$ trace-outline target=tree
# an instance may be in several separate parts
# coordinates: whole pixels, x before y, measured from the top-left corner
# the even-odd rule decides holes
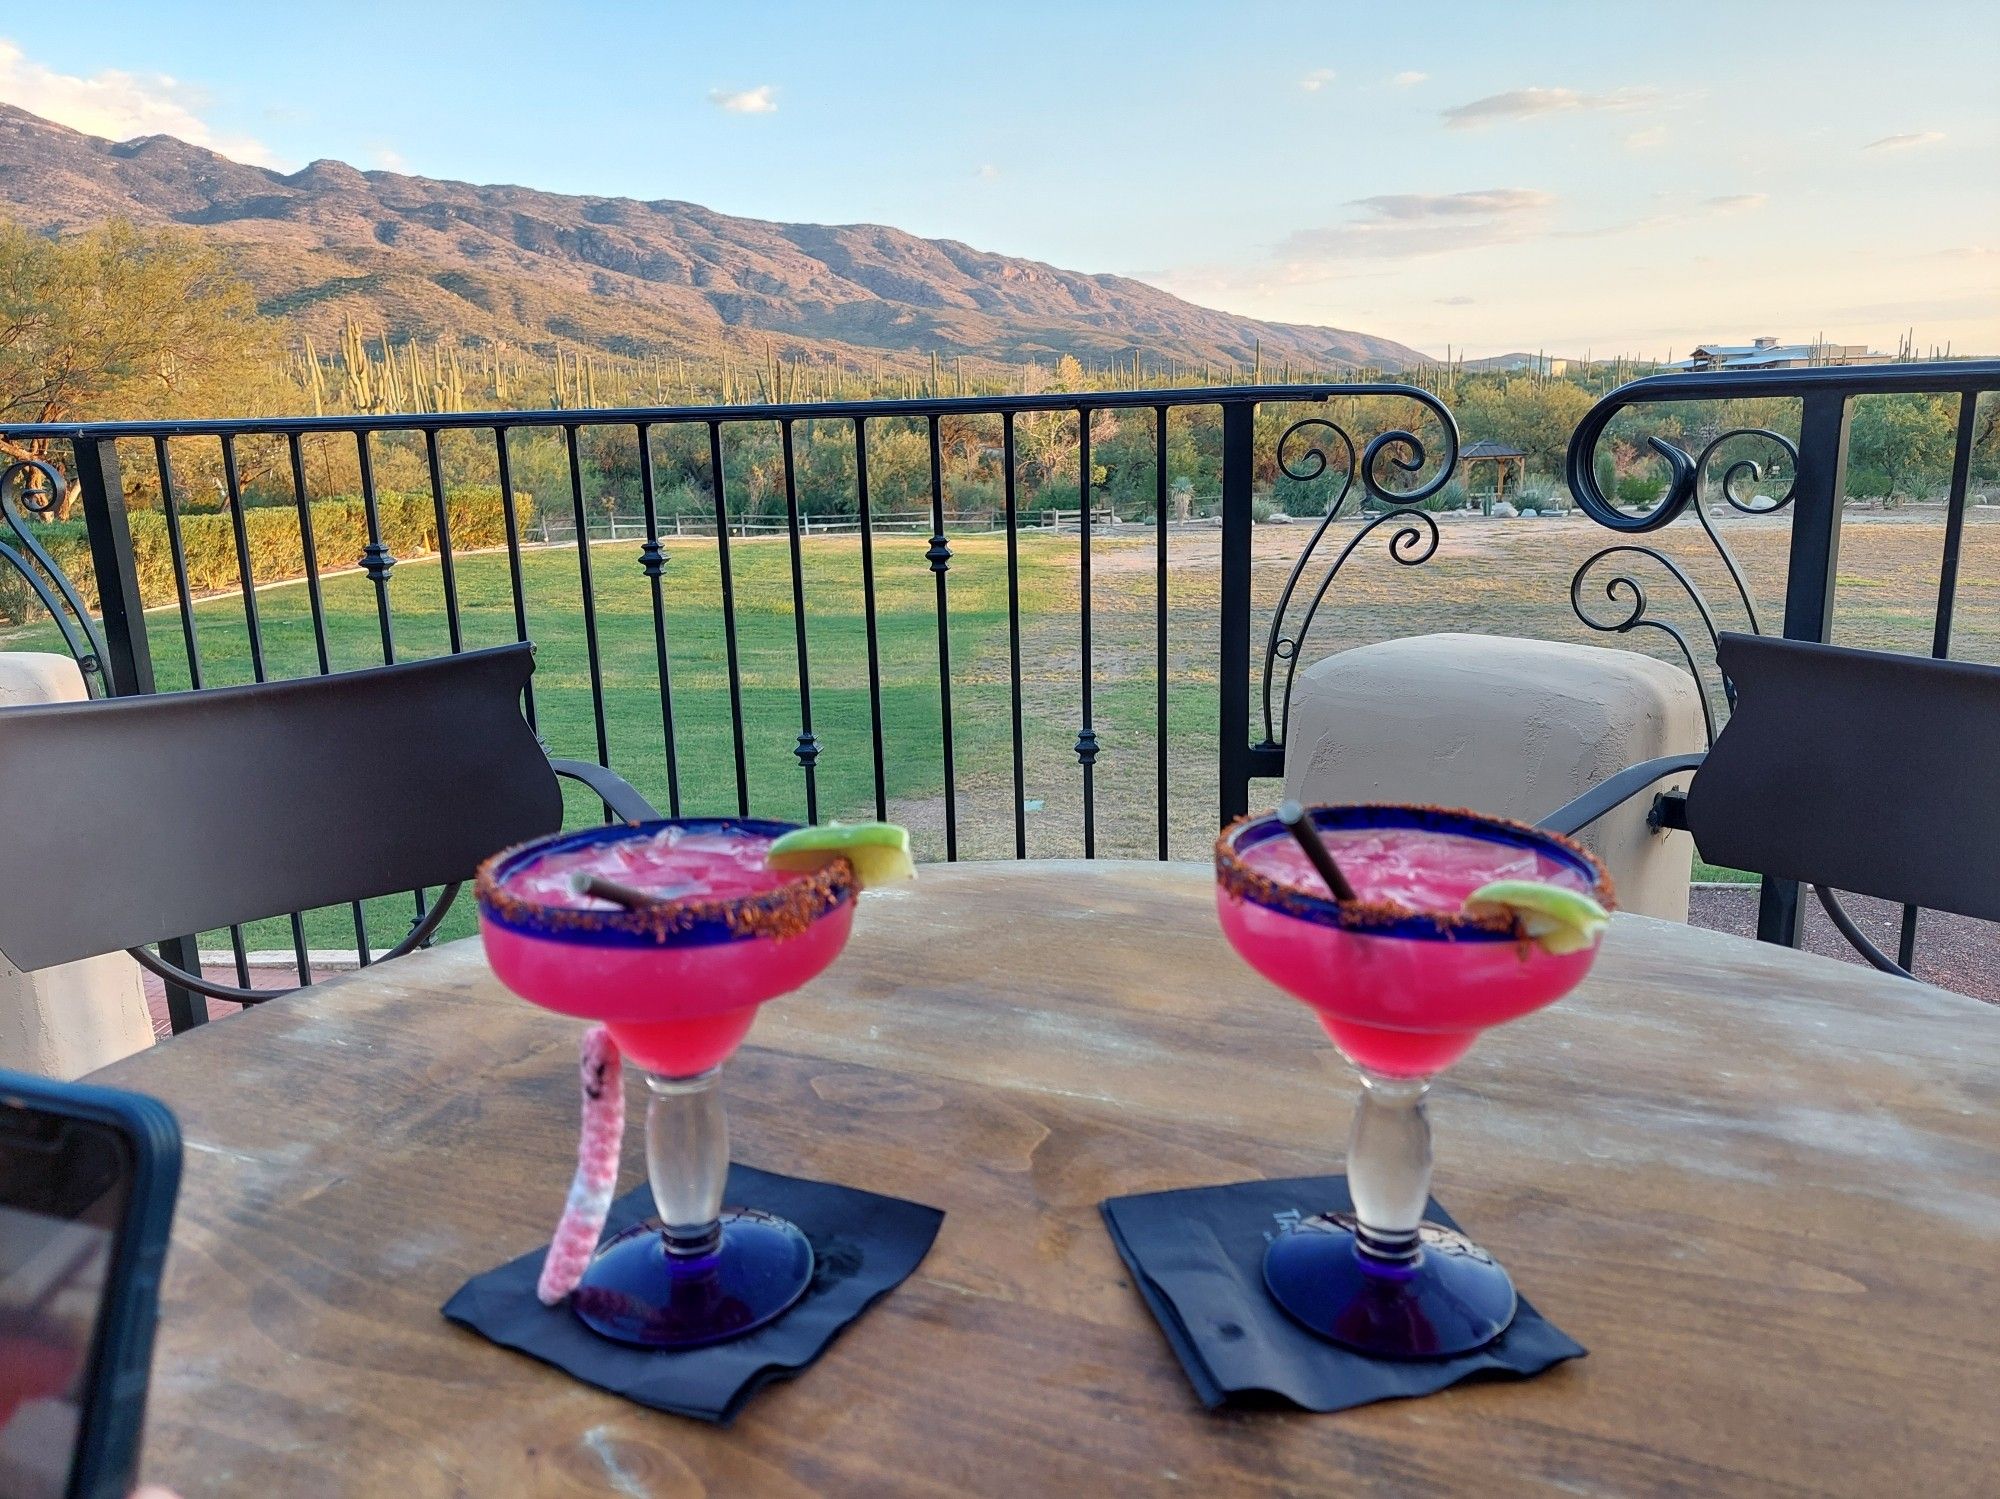
[[[1561,473],[1570,435],[1593,402],[1589,394],[1577,385],[1563,379],[1541,380],[1526,376],[1469,379],[1454,411],[1468,440],[1488,439],[1518,445],[1527,454],[1530,466],[1543,473]]]
[[[1944,487],[1951,461],[1957,410],[1956,397],[1912,394],[1861,397],[1852,404],[1849,425],[1849,463],[1852,487],[1863,492],[1879,492],[1887,500],[1909,492],[1920,483],[1925,490]]]
[[[179,231],[146,232],[117,221],[65,239],[51,239],[0,223],[0,426],[91,419],[134,419],[157,415],[231,414],[271,407],[277,345],[274,326],[258,314],[250,288],[218,251]]]

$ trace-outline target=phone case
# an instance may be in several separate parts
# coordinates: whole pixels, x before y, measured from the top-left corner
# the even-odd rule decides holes
[[[126,1499],[135,1485],[149,1376],[160,1277],[168,1244],[181,1167],[181,1138],[174,1116],[158,1100],[134,1093],[0,1072],[0,1100],[109,1126],[126,1138],[133,1157],[133,1173],[127,1208],[113,1244],[70,1488],[71,1499]]]

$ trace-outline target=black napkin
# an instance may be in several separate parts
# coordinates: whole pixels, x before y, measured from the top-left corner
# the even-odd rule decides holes
[[[1111,1237],[1199,1396],[1211,1410],[1226,1403],[1252,1404],[1274,1395],[1313,1412],[1337,1411],[1386,1399],[1427,1395],[1475,1375],[1526,1377],[1587,1352],[1521,1299],[1513,1324],[1492,1345],[1461,1356],[1423,1361],[1382,1360],[1343,1348],[1303,1329],[1272,1299],[1263,1281],[1262,1262],[1269,1239],[1283,1226],[1316,1213],[1352,1210],[1343,1175],[1242,1183],[1109,1199],[1100,1205]],[[1456,1230],[1455,1221],[1431,1200],[1425,1218]]]
[[[800,1300],[773,1323],[732,1341],[688,1350],[646,1350],[609,1341],[585,1328],[566,1303],[546,1308],[534,1294],[546,1246],[467,1281],[442,1308],[444,1315],[502,1346],[531,1355],[583,1381],[651,1408],[727,1425],[765,1383],[793,1375],[820,1357],[838,1334],[913,1272],[930,1248],[945,1214],[937,1209],[848,1187],[778,1175],[732,1163],[724,1196],[729,1205],[765,1209],[799,1226],[816,1255],[813,1280]],[[605,1238],[653,1214],[650,1189],[643,1185],[617,1198],[607,1214]]]

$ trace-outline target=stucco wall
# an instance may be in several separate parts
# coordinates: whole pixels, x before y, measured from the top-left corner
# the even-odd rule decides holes
[[[1664,755],[1699,751],[1705,745],[1698,687],[1684,670],[1629,651],[1496,636],[1441,634],[1388,641],[1331,655],[1302,670],[1294,687],[1286,754],[1286,793],[1304,802],[1412,801],[1464,806],[1533,822],[1627,765]],[[1582,838],[1611,868],[1623,909],[1685,921],[1693,846],[1686,833],[1658,833],[1645,824],[1652,797],[1646,793],[1603,819]],[[1686,782],[1684,777],[1660,783],[1660,791]]]
[[[121,952],[25,974],[0,956],[0,1067],[68,1080],[153,1044],[153,1037],[138,966]],[[0,707],[84,699],[87,691],[75,663],[65,656],[0,651]],[[5,797],[28,795],[84,796],[90,789],[64,785],[61,767],[51,767],[49,787],[6,787]],[[48,891],[50,901],[89,900],[89,891]]]

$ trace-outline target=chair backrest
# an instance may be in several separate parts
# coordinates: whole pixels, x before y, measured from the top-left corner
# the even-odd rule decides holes
[[[2000,667],[1724,633],[1717,658],[1738,693],[1734,713],[1693,780],[1686,801],[1687,820],[1704,860],[1972,917],[2000,920]]]
[[[522,644],[355,672],[250,686],[0,709],[0,952],[26,970],[254,919],[468,879],[484,856],[561,826],[562,800],[554,772],[519,706],[534,664],[531,646]]]

